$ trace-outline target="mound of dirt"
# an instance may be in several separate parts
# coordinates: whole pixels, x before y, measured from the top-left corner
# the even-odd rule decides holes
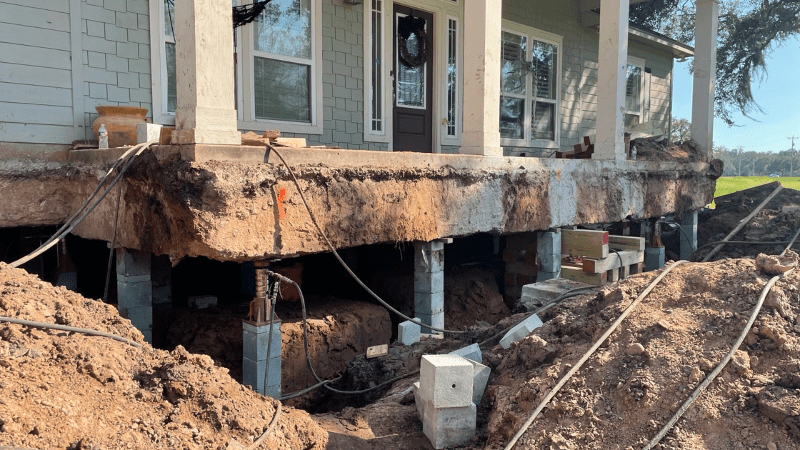
[[[649,442],[727,352],[744,327],[769,276],[757,271],[753,260],[739,259],[700,264],[688,264],[675,268],[631,314],[564,387],[522,437],[517,448],[566,449],[638,449]],[[660,444],[661,449],[797,449],[800,438],[800,307],[799,274],[790,273],[776,284],[747,339],[717,379],[702,394]],[[546,316],[544,325],[506,351],[496,347],[483,358],[497,368],[487,394],[493,406],[486,431],[486,449],[502,448],[523,425],[533,409],[657,274],[652,272],[633,276],[620,283],[609,286],[598,296],[580,296],[561,305]]]
[[[169,449],[226,449],[232,438],[247,446],[263,433],[275,415],[277,402],[249,390],[230,377],[227,369],[217,366],[209,356],[190,353],[180,346],[171,352],[154,349],[144,341],[141,334],[109,304],[87,299],[62,287],[54,287],[22,271],[0,263],[0,315],[105,331],[139,342],[140,348],[102,337],[0,323],[0,444],[42,449],[103,449],[108,448]],[[324,449],[327,444],[327,434],[307,413],[284,406],[276,428],[259,447],[273,449]]]
[[[632,140],[630,144],[632,148],[636,146],[637,152],[636,160],[663,161],[690,162],[704,162],[708,161],[707,155],[699,149],[696,143],[691,140],[686,141],[680,144],[659,142],[656,138],[641,138]]]

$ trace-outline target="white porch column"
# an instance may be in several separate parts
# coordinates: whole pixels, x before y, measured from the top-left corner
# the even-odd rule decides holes
[[[176,129],[173,133],[173,143],[184,144],[241,144],[241,139],[238,131],[234,97],[234,83],[232,10],[230,0],[175,0],[176,75],[177,87]]]
[[[696,0],[696,7],[695,50],[691,132],[692,139],[696,141],[701,149],[710,155],[712,151],[713,137],[714,103],[715,96],[717,41],[718,27],[718,0]]]
[[[624,121],[628,40],[629,0],[602,0],[600,10],[599,59],[598,81],[597,129],[594,158],[607,159],[626,160],[624,147]]]
[[[470,25],[464,39],[464,124],[460,153],[490,156],[502,156],[502,149],[500,145],[499,120],[501,28],[502,0],[466,0],[464,14]]]

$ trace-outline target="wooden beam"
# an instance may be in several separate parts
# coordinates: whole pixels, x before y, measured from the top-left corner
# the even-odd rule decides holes
[[[600,259],[589,259],[587,258],[583,260],[583,271],[588,274],[605,272],[614,269],[618,269],[622,267],[626,267],[640,262],[644,260],[644,251],[623,250],[616,253],[611,253],[608,257]]]
[[[622,250],[645,251],[645,239],[640,237],[620,236],[609,236],[609,247],[618,250]]]
[[[561,251],[562,255],[583,256],[595,258],[606,258],[609,254],[609,236],[607,231],[579,230],[562,230],[562,242]]]
[[[602,285],[607,283],[608,278],[607,273],[593,274],[585,274],[582,269],[578,267],[562,266],[562,278],[594,285]]]

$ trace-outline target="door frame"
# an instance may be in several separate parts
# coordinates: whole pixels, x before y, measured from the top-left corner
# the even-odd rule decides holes
[[[446,83],[448,18],[456,19],[459,25],[457,58],[458,70],[458,85],[463,86],[463,4],[464,0],[447,1],[437,0],[381,0],[382,34],[382,61],[393,61],[394,41],[394,3],[432,14],[434,31],[433,56],[434,61],[432,91],[433,114],[432,133],[433,144],[432,149],[433,153],[441,153],[443,145],[460,146],[462,127],[458,126],[457,139],[446,139],[446,126],[441,123],[446,116],[443,105],[446,105]],[[388,151],[393,151],[393,120],[384,120],[385,125],[380,133],[371,133],[371,94],[372,78],[370,61],[372,57],[372,1],[365,1],[363,5],[364,43],[364,122],[362,130],[365,142],[378,142],[388,144]],[[382,115],[385,119],[392,116],[394,101],[393,95],[394,77],[389,73],[392,69],[385,62],[381,68],[381,76],[385,81],[382,91]],[[458,115],[463,124],[463,88],[457,94]]]

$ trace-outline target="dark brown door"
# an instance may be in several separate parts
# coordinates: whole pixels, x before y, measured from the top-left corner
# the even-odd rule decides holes
[[[394,4],[394,80],[393,135],[394,151],[433,152],[432,111],[434,26],[432,14],[419,11],[406,6]],[[425,31],[407,33],[409,29],[421,29]],[[403,34],[409,35],[407,39],[401,38]]]

